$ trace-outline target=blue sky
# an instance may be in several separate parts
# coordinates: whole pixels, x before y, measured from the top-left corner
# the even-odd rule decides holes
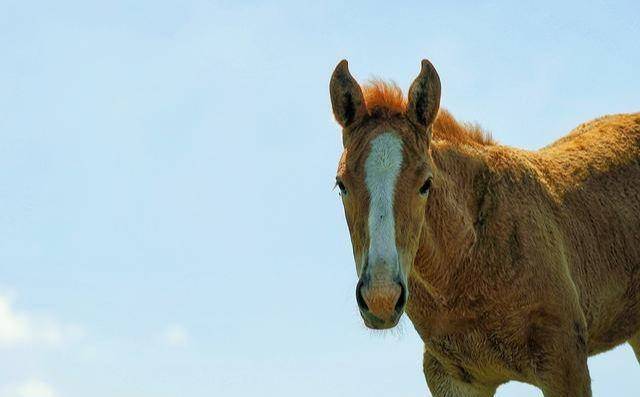
[[[638,2],[534,2],[405,2],[342,2],[174,1],[47,2],[4,0],[0,2],[0,391],[0,397],[31,397],[308,396],[429,396],[421,371],[421,342],[406,318],[401,330],[381,335],[366,330],[359,319],[353,293],[356,278],[348,235],[337,193],[331,190],[341,146],[339,129],[332,119],[328,97],[328,78],[338,60],[348,58],[352,73],[362,81],[373,76],[392,78],[406,89],[419,70],[420,60],[427,56],[438,68],[443,84],[442,104],[460,119],[479,122],[504,144],[532,149],[542,147],[584,121],[606,113],[640,111],[640,31]],[[640,387],[637,364],[630,349],[624,346],[590,360],[594,395],[633,396]],[[528,385],[508,384],[497,395],[540,396]]]

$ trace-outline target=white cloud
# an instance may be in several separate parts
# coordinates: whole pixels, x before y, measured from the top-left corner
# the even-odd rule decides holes
[[[186,329],[182,325],[176,324],[171,324],[166,327],[160,336],[160,341],[169,346],[176,347],[182,347],[186,346],[189,342],[189,335]]]
[[[9,348],[28,345],[39,345],[51,347],[58,347],[70,340],[81,337],[83,333],[82,329],[78,325],[70,324],[64,324],[49,317],[32,315],[25,312],[17,311],[13,306],[12,300],[6,296],[0,295],[0,348]]]
[[[0,389],[0,397],[56,397],[57,395],[52,387],[46,383],[37,379],[30,379],[19,384],[8,386]]]

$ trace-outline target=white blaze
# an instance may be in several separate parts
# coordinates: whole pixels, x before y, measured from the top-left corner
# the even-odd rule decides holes
[[[370,151],[365,163],[365,181],[370,197],[370,203],[368,220],[369,236],[370,240],[368,251],[369,265],[374,267],[379,263],[385,263],[391,266],[396,266],[398,258],[395,239],[394,202],[394,196],[396,181],[402,165],[403,158],[401,138],[390,132],[379,135],[372,140]]]

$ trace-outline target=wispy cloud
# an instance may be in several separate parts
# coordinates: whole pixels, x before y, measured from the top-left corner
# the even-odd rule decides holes
[[[21,383],[0,388],[0,397],[56,397],[57,395],[52,387],[43,381],[36,379],[29,379]]]
[[[13,307],[13,301],[8,297],[4,295],[0,295],[0,348],[10,348],[22,346],[29,346],[36,345],[50,347],[58,347],[73,339],[77,339],[83,335],[83,330],[79,325],[62,323],[52,317],[31,314],[17,309]]]
[[[166,345],[174,347],[183,347],[188,345],[190,338],[188,333],[184,326],[177,324],[169,324],[163,331],[160,336],[160,341]]]

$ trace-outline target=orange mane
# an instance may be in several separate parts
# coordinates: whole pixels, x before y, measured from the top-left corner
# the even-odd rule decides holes
[[[400,87],[394,82],[388,82],[377,79],[372,79],[362,87],[366,106],[370,115],[380,115],[389,117],[406,113],[407,101]],[[460,123],[445,109],[440,109],[433,126],[433,135],[435,139],[443,140],[458,144],[473,143],[483,145],[492,145],[496,143],[489,132],[484,131],[478,124]]]
[[[370,114],[382,114],[391,116],[405,113],[407,106],[407,102],[401,89],[395,82],[388,82],[377,79],[373,79],[363,86],[363,93],[367,109]]]

